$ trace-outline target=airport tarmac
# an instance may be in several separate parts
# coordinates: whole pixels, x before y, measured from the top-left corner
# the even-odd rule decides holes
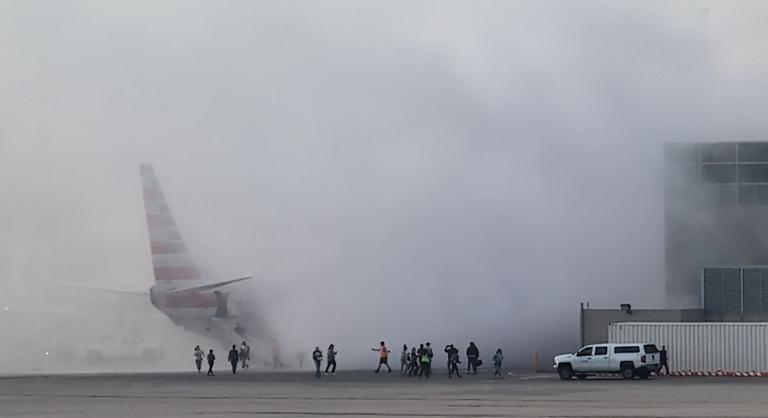
[[[355,417],[712,417],[768,417],[768,378],[668,378],[628,381],[613,378],[563,382],[553,374],[519,374],[495,380],[486,375],[466,376],[461,379],[449,379],[441,372],[428,381],[402,377],[396,373],[376,375],[370,371],[340,372],[334,376],[316,380],[311,372],[253,372],[235,375],[220,369],[215,377],[186,373],[33,376],[0,378],[0,417],[228,417],[253,416],[298,417],[334,416]]]

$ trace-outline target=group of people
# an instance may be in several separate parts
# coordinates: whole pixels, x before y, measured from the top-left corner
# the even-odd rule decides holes
[[[418,349],[413,346],[409,352],[407,345],[403,345],[403,349],[401,353],[401,365],[400,374],[402,375],[423,377],[430,378],[432,371],[432,361],[434,354],[430,341],[419,345]],[[461,374],[458,366],[461,362],[460,357],[460,351],[453,344],[449,344],[443,349],[447,356],[447,361],[448,377],[451,378],[455,375],[461,379]],[[477,374],[477,368],[482,365],[482,361],[479,356],[479,350],[474,342],[470,342],[466,351],[467,363],[467,373]],[[501,376],[501,369],[503,362],[503,354],[501,348],[497,350],[493,357],[494,367],[494,376]]]
[[[238,362],[244,370],[249,368],[248,362],[250,359],[250,346],[244,340],[239,348],[234,344],[228,354],[228,359],[227,359],[231,366],[233,375],[237,373]],[[203,359],[206,358],[209,368],[207,374],[209,377],[214,375],[213,369],[216,358],[212,348],[206,355],[199,345],[194,347],[193,355],[198,373],[201,373]]]
[[[327,350],[327,364],[324,373],[326,376],[331,370],[331,374],[335,375],[336,367],[336,356],[338,353],[335,349],[334,344],[330,344]],[[321,373],[321,364],[323,360],[323,354],[319,347],[320,346],[316,346],[312,354],[312,357],[315,364],[316,372],[316,377],[320,378],[322,374]]]
[[[416,376],[430,378],[432,371],[432,363],[434,352],[430,342],[420,344],[418,348],[412,347],[409,352],[407,345],[403,345],[400,361],[400,375],[412,377]],[[311,355],[315,365],[315,376],[319,378],[323,375],[335,374],[337,365],[336,360],[338,353],[335,348],[334,344],[330,344],[324,354],[317,345]],[[239,348],[234,344],[229,352],[227,359],[231,366],[233,375],[237,373],[238,363],[243,370],[249,368],[248,362],[250,358],[250,346],[244,340]],[[448,377],[452,378],[455,374],[458,378],[462,377],[459,368],[461,361],[459,351],[453,344],[447,344],[444,349],[447,356]],[[467,365],[467,373],[477,374],[477,370],[483,363],[480,357],[479,348],[471,341],[466,351]],[[206,355],[199,345],[194,348],[194,356],[198,372],[201,372],[203,358],[207,359],[209,367],[208,376],[214,376],[213,368],[216,358],[212,349]],[[383,340],[378,346],[371,349],[378,353],[378,366],[373,372],[380,373],[382,366],[386,367],[388,373],[392,372],[389,362],[390,351]],[[494,376],[500,376],[504,357],[501,349],[497,349],[493,357],[494,371]],[[275,355],[275,351],[273,346],[273,357],[275,368],[278,368],[279,360],[279,354]],[[327,360],[324,372],[320,372],[323,359]]]

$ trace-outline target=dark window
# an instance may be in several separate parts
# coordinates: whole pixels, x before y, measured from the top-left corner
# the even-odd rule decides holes
[[[736,149],[736,143],[712,143],[710,144],[701,144],[700,149],[701,162],[737,162]]]
[[[596,346],[594,352],[595,356],[602,355],[607,355],[607,347],[605,346],[598,346],[597,348]]]
[[[718,313],[723,313],[723,289],[724,273],[723,269],[713,268],[706,268],[704,271],[704,310],[709,312]]]
[[[724,281],[724,295],[723,299],[724,305],[724,313],[741,313],[742,302],[741,297],[741,269],[732,268],[730,269],[724,269],[725,274]]]
[[[761,280],[760,269],[752,268],[745,268],[743,271],[743,309],[744,313],[761,313]]]
[[[739,143],[738,146],[739,161],[746,162],[768,162],[768,143]]]
[[[768,185],[755,185],[756,192],[755,199],[755,203],[759,205],[768,205]]]
[[[614,347],[614,354],[629,353],[639,353],[640,351],[640,347],[638,346],[618,346]]]
[[[723,205],[736,204],[738,201],[738,190],[736,185],[724,184],[720,184],[718,185],[714,185],[715,189],[716,197],[718,203]]]
[[[768,164],[738,164],[738,179],[739,183],[768,183]]]
[[[577,355],[578,357],[587,356],[591,356],[592,354],[592,347],[587,347],[580,350]]]
[[[748,185],[746,186],[738,186],[738,203],[742,205],[753,205],[757,203],[757,197],[756,186],[752,185]]]
[[[653,344],[648,344],[644,345],[644,350],[646,354],[654,354],[659,352],[658,348]]]
[[[762,313],[768,313],[768,269],[760,269],[761,289],[761,293],[760,297]]]
[[[702,166],[702,177],[705,182],[714,183],[733,183],[737,182],[737,166],[734,164],[706,164]]]

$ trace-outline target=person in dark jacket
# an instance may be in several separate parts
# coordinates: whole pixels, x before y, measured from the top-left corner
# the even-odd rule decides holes
[[[316,347],[312,354],[313,360],[315,364],[316,370],[316,377],[319,378],[321,377],[321,373],[320,369],[321,367],[321,363],[323,359],[323,355],[321,350],[320,350],[318,346],[316,346]]]
[[[409,377],[417,375],[419,370],[419,359],[416,348],[412,346],[409,356],[409,360],[408,371],[407,373]]]
[[[212,349],[210,349],[208,354],[207,355],[207,360],[209,367],[209,369],[207,373],[208,376],[213,376],[214,374],[213,370],[214,364],[216,358]]]
[[[660,376],[662,368],[665,369],[666,373],[664,374],[669,375],[668,358],[666,347],[663,344],[662,347],[659,353],[660,365],[660,367],[658,373]]]
[[[236,374],[237,367],[239,360],[239,352],[236,346],[237,345],[233,345],[231,350],[229,352],[228,356],[228,360],[231,364],[232,368],[232,374]]]
[[[473,341],[468,344],[470,344],[466,351],[468,365],[467,370],[467,374],[472,370],[473,374],[477,373],[478,362],[479,356],[479,350]]]
[[[422,346],[418,351],[419,361],[419,376],[420,380],[423,376],[430,377],[431,368],[430,366],[431,362],[431,358],[427,349],[428,348]]]
[[[335,374],[336,366],[336,362],[335,358],[338,353],[335,349],[334,344],[330,344],[327,351],[327,364],[325,370],[325,375],[329,375],[328,374],[329,369],[331,369],[331,374]]]
[[[444,352],[446,352],[448,359],[449,378],[452,378],[454,371],[460,379],[461,377],[458,367],[459,362],[460,364],[459,355],[459,350],[455,348],[452,344],[445,346]]]

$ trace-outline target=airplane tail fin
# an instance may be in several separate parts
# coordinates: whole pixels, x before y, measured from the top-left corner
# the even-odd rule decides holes
[[[200,272],[191,259],[173,218],[151,164],[143,163],[140,168],[145,209],[155,279],[156,283],[167,283],[171,281],[198,280],[202,278]]]

